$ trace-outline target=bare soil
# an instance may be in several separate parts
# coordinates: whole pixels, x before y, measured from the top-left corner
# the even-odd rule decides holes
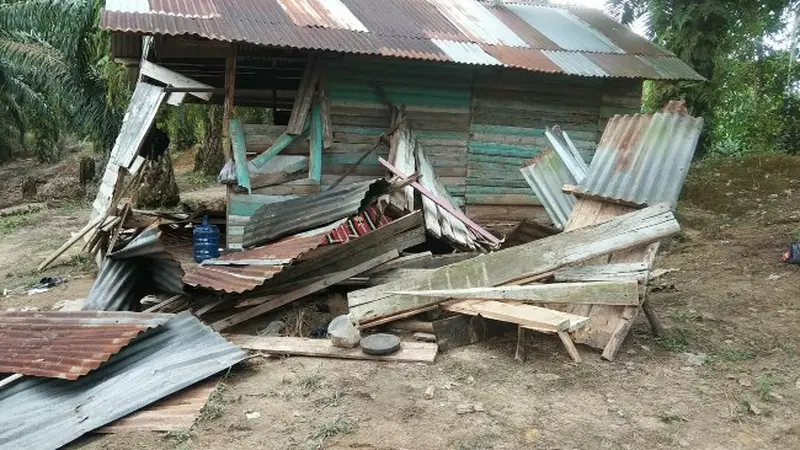
[[[434,365],[399,364],[300,358],[267,359],[257,356],[231,370],[193,428],[184,433],[142,433],[85,437],[69,448],[94,449],[356,449],[379,450],[451,449],[455,450],[552,449],[800,449],[800,268],[779,261],[800,221],[800,158],[767,158],[748,161],[705,162],[693,168],[679,212],[684,231],[659,258],[656,267],[681,269],[663,276],[653,287],[650,299],[672,333],[666,339],[654,339],[645,320],[640,316],[614,363],[601,360],[597,351],[579,347],[585,362],[573,364],[556,338],[542,335],[528,336],[528,362],[513,361],[514,336],[507,336],[441,354]],[[25,284],[39,260],[85,223],[85,213],[56,210],[0,237],[0,279],[12,287]],[[92,278],[74,280],[41,296],[13,296],[0,300],[2,309],[30,304],[44,309],[59,299],[85,297]],[[76,264],[67,255],[49,272],[92,275],[91,265]],[[705,354],[705,364],[692,365],[685,354]],[[458,414],[459,405],[476,405],[485,411]],[[434,387],[433,399],[425,399],[425,390]],[[246,413],[259,412],[261,417],[248,420]]]

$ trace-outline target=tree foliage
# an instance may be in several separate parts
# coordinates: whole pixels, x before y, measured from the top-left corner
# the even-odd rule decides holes
[[[26,145],[25,136],[33,132],[37,139],[53,141],[63,132],[89,137],[104,146],[112,142],[121,115],[110,109],[106,101],[106,84],[98,65],[100,53],[105,51],[108,41],[97,28],[97,19],[101,2],[86,0],[0,0],[0,158],[10,159],[12,150]]]

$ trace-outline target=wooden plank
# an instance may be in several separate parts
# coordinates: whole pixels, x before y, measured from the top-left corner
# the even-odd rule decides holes
[[[444,310],[469,315],[477,316],[517,324],[523,327],[539,331],[554,332],[567,330],[570,326],[571,320],[565,313],[535,306],[514,302],[502,302],[490,300],[459,300],[439,305]]]
[[[212,86],[199,82],[166,68],[145,60],[140,63],[140,73],[143,75],[168,85],[183,88],[198,88],[198,92],[187,92],[191,95],[203,100],[208,101],[212,98],[212,93],[207,91],[214,88]]]
[[[256,175],[251,178],[251,183],[252,189],[260,189],[303,179],[306,177],[306,173],[302,172],[307,168],[307,160],[304,160],[300,170],[292,172],[284,171]]]
[[[249,193],[252,192],[250,176],[247,165],[247,161],[244,131],[240,120],[235,118],[230,120],[229,126],[229,130],[237,180],[238,185],[248,190]]]
[[[231,44],[232,48],[232,54],[226,57],[225,74],[225,92],[223,116],[223,151],[225,152],[226,160],[230,161],[232,157],[231,140],[230,142],[229,126],[233,113],[237,65],[236,44]]]
[[[434,343],[406,341],[401,342],[400,350],[390,355],[382,356],[373,356],[365,354],[360,348],[346,349],[333,346],[328,339],[316,339],[289,337],[268,337],[232,334],[234,335],[225,335],[226,339],[243,349],[264,352],[276,355],[287,355],[364,360],[421,363],[433,363],[439,347]]]
[[[389,270],[405,268],[417,265],[424,262],[430,261],[434,257],[430,251],[417,253],[404,256],[377,267],[364,274],[366,276],[372,275],[385,272]]]
[[[254,167],[259,168],[263,166],[271,159],[292,143],[297,137],[297,135],[289,134],[288,132],[284,132],[270,147],[255,158],[250,161]]]
[[[323,134],[323,149],[330,149],[333,145],[334,140],[331,119],[331,104],[327,84],[327,78],[324,73],[321,73],[319,81],[319,95],[321,99],[321,110]]]
[[[316,59],[314,54],[309,56],[294,102],[290,118],[286,130],[288,134],[297,135],[303,133],[304,125],[307,121],[308,115],[322,68],[320,63]]]
[[[416,332],[433,333],[434,331],[433,322],[429,322],[417,320],[409,319],[403,319],[389,324],[390,328],[396,330]]]
[[[436,298],[391,294],[392,291],[424,289],[428,290],[496,286],[518,279],[545,273],[567,265],[589,260],[596,257],[658,240],[679,232],[680,228],[667,204],[650,207],[598,224],[567,232],[507,249],[483,255],[408,279],[400,280],[381,286],[350,292],[348,298],[351,313],[360,321],[368,322],[383,317],[437,303]]]
[[[563,268],[555,271],[554,275],[556,281],[561,282],[606,281],[633,280],[640,282],[646,282],[648,278],[649,270],[645,263],[620,263],[616,264],[597,264]]]
[[[509,331],[511,327],[509,323],[487,319],[479,316],[454,315],[454,316],[438,320],[433,322],[433,327],[440,350],[445,351],[473,344],[492,337],[499,336]]]
[[[346,279],[364,272],[399,256],[399,252],[395,249],[377,257],[368,260],[345,270],[333,273],[323,279],[307,285],[299,289],[295,290],[280,297],[233,315],[212,324],[211,327],[216,331],[220,331],[242,322],[266,313],[299,299],[324,289]]]
[[[581,363],[582,359],[577,349],[568,332],[563,331],[559,331],[557,334],[565,347],[570,357],[577,363]]]
[[[309,146],[310,148],[309,155],[309,173],[308,178],[317,182],[321,182],[322,172],[323,134],[323,127],[321,99],[315,95],[311,108],[311,118]]]
[[[638,283],[634,281],[609,281],[607,282],[572,283],[538,284],[519,286],[507,286],[484,288],[469,288],[438,290],[396,291],[391,293],[403,295],[433,297],[442,299],[447,298],[491,300],[514,300],[529,303],[582,304],[627,305],[639,305],[639,299]]]
[[[37,271],[42,271],[77,242],[79,240],[88,233],[100,225],[101,221],[105,221],[107,217],[103,216],[98,216],[85,225],[82,229],[73,236],[37,267]]]

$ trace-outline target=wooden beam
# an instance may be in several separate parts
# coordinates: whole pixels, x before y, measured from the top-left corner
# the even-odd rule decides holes
[[[581,266],[563,268],[555,271],[554,276],[556,281],[561,282],[605,281],[634,280],[644,283],[648,280],[649,269],[645,263],[618,263],[614,264],[593,264]]]
[[[581,363],[582,359],[577,349],[568,332],[563,331],[559,331],[557,334],[565,347],[570,357],[577,363]]]
[[[516,302],[503,302],[488,300],[460,300],[443,304],[439,306],[444,310],[474,316],[478,315],[485,318],[516,324],[522,327],[538,331],[554,333],[560,331],[566,331],[573,327],[578,327],[588,322],[589,318],[576,316],[549,309]]]
[[[666,203],[624,215],[604,222],[495,252],[482,255],[411,278],[348,293],[348,300],[351,313],[360,321],[365,322],[438,303],[436,298],[392,294],[393,291],[450,289],[454,287],[483,287],[498,286],[517,279],[543,274],[564,266],[590,260],[599,256],[657,241],[680,231],[680,226]]]
[[[229,127],[229,131],[234,160],[235,169],[237,180],[237,184],[243,188],[247,189],[248,193],[252,193],[250,177],[247,162],[245,139],[244,131],[240,119],[230,119]]]
[[[333,145],[333,133],[331,121],[331,106],[328,88],[327,85],[327,79],[324,72],[320,75],[319,84],[319,96],[321,100],[322,130],[323,128],[323,149],[330,149]]]
[[[226,339],[243,349],[264,352],[275,355],[289,355],[363,360],[420,363],[433,363],[438,350],[437,344],[424,342],[402,342],[399,350],[391,355],[381,356],[373,356],[365,354],[360,348],[346,349],[333,346],[328,339],[315,339],[292,337],[268,337],[231,334],[233,335],[224,335]]]
[[[638,285],[637,281],[617,281],[615,282],[571,283],[537,284],[520,286],[507,286],[483,288],[469,288],[436,290],[394,291],[390,293],[403,295],[431,297],[443,299],[451,298],[456,299],[507,300],[514,300],[529,303],[574,304],[635,305],[639,305]]]
[[[478,235],[494,245],[499,245],[502,241],[475,223],[456,207],[438,197],[416,181],[410,182],[410,185],[426,197],[441,207],[461,221]],[[405,174],[381,157],[379,157],[379,163],[396,175],[405,179],[409,179],[409,174]]]
[[[212,86],[199,82],[176,72],[145,60],[141,62],[140,73],[147,77],[181,90],[180,92],[174,89],[170,91],[178,94],[185,93],[201,99],[207,101],[211,100],[212,94],[210,91],[214,89]]]
[[[232,44],[232,54],[226,57],[225,76],[225,93],[223,117],[223,149],[227,161],[231,161],[232,153],[229,130],[230,121],[232,117],[234,104],[235,86],[237,59],[237,48],[236,44]]]
[[[323,130],[322,108],[321,101],[318,95],[315,95],[311,108],[311,120],[309,146],[309,169],[308,178],[313,181],[320,182],[322,175]]]
[[[289,134],[288,131],[282,134],[270,147],[255,158],[249,162],[256,168],[261,168],[269,161],[292,143],[299,135]],[[310,128],[310,120],[302,132],[303,133]]]
[[[398,250],[393,250],[356,265],[350,268],[333,273],[321,280],[309,284],[305,286],[262,304],[233,315],[214,323],[210,326],[216,331],[220,331],[278,308],[299,299],[324,289],[346,279],[364,272],[399,256]]]
[[[92,230],[100,225],[101,221],[105,220],[107,216],[98,216],[87,224],[77,233],[60,247],[37,267],[37,271],[42,271],[47,267],[61,255],[65,252],[84,236]]]
[[[311,54],[308,59],[304,71],[294,102],[293,108],[291,114],[287,127],[287,133],[297,135],[302,133],[304,125],[307,119],[316,88],[322,69],[321,64],[316,60],[315,55]]]

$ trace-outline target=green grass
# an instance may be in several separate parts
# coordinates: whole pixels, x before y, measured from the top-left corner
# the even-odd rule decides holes
[[[676,327],[666,336],[655,340],[663,349],[673,352],[684,352],[689,348],[691,341],[691,332],[684,328]]]
[[[357,427],[357,423],[340,417],[332,422],[324,424],[316,428],[307,441],[305,445],[305,449],[310,450],[321,450],[325,448],[325,441],[331,438],[352,433]]]
[[[193,185],[206,187],[207,186],[216,184],[216,177],[207,175],[197,172],[191,172],[185,176],[185,181],[190,184]]]
[[[662,411],[659,415],[659,419],[663,422],[668,424],[688,422],[686,418],[678,414],[665,411]]]
[[[765,374],[758,377],[756,381],[756,389],[760,399],[764,401],[768,401],[771,400],[771,394],[776,381],[773,375],[769,374]]]
[[[297,384],[303,389],[309,391],[315,391],[322,387],[324,379],[323,375],[316,373],[309,374],[299,375],[297,379]]]
[[[723,361],[732,362],[738,362],[755,359],[755,354],[743,350],[737,349],[723,349],[714,353],[715,357]]]
[[[81,253],[72,255],[66,265],[72,266],[76,268],[82,272],[88,272],[96,269],[96,262],[92,257],[85,253]]]
[[[33,213],[31,214],[9,216],[0,218],[0,236],[4,236],[12,233],[20,229],[33,225],[41,218],[42,214],[40,213]]]

